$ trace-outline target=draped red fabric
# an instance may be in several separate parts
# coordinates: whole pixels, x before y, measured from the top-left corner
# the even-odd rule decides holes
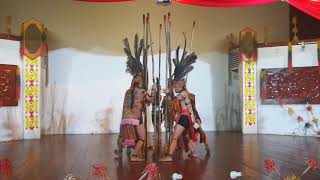
[[[267,4],[272,3],[279,1],[280,0],[171,0],[174,2],[184,4],[200,6],[213,7],[235,7],[250,6],[254,6]],[[286,0],[289,4],[310,15],[320,20],[320,0]],[[135,1],[133,0],[78,0],[76,1],[95,2],[116,2]]]
[[[250,6],[262,5],[264,4],[273,3],[278,1],[280,0],[172,0],[175,2],[185,4],[201,6],[212,7],[233,7]]]
[[[75,0],[77,1],[92,2],[121,2],[130,1],[134,1],[132,0]]]
[[[320,0],[287,0],[288,3],[293,6],[309,15],[314,17],[320,20]]]

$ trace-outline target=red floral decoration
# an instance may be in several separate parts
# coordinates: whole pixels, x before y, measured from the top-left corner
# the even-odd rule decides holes
[[[95,176],[106,177],[107,175],[107,169],[104,165],[100,164],[97,164],[93,165],[93,170],[92,174]]]
[[[312,106],[310,105],[307,106],[307,111],[312,112]]]
[[[302,176],[303,176],[309,172],[310,169],[315,170],[320,169],[319,165],[319,161],[313,159],[306,161],[307,167],[300,176],[293,175],[289,176],[282,176],[276,166],[276,164],[274,160],[265,160],[265,169],[266,169],[268,174],[271,175],[275,172],[277,172],[277,175],[281,178],[279,179],[286,180],[300,180]]]
[[[147,171],[149,177],[154,177],[158,176],[159,172],[157,167],[156,164],[157,163],[154,163],[147,165],[145,169],[145,171]]]
[[[5,175],[10,175],[12,171],[12,166],[11,161],[7,159],[2,159],[4,160],[0,160],[0,174]]]
[[[265,169],[267,170],[268,174],[273,174],[275,172],[276,168],[276,164],[274,160],[265,160]]]
[[[313,160],[308,160],[307,163],[308,167],[313,168],[311,169],[315,170],[319,168],[318,163],[318,162],[319,161],[315,160],[311,159]]]
[[[298,123],[299,122],[303,122],[304,120],[302,116],[297,116]]]
[[[278,102],[281,107],[284,107],[285,103],[285,100],[283,99],[279,99]]]

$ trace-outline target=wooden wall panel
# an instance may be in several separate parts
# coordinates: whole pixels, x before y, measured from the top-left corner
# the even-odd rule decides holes
[[[309,39],[316,39],[320,38],[320,21],[313,17],[308,15],[292,6],[290,6],[290,40],[292,40],[292,36],[293,36],[291,31],[293,27],[293,25],[291,21],[293,16],[297,18],[298,36],[300,40]]]
[[[290,74],[287,68],[281,68],[261,69],[261,87],[262,93],[260,93],[262,97],[262,104],[278,104],[278,100],[281,99],[285,100],[286,103],[291,104],[304,104],[307,102],[311,104],[320,104],[320,74],[318,65],[313,67],[300,67],[294,68]]]
[[[17,83],[17,66],[15,65],[8,65],[0,64],[0,106],[16,106],[18,105],[17,90],[18,86],[17,88],[18,81]]]

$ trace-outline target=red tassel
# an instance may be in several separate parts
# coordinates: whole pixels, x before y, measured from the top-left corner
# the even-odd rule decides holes
[[[207,140],[206,135],[202,130],[202,143],[207,144]]]
[[[239,53],[239,64],[242,64],[244,60],[244,54],[240,52]]]
[[[257,63],[258,57],[258,55],[257,48],[255,52],[253,55],[253,60],[256,64]]]
[[[264,89],[260,89],[260,97],[263,102],[266,98],[266,93]]]
[[[284,99],[280,99],[279,98],[278,103],[280,106],[281,107],[283,108],[286,103]]]
[[[21,81],[20,76],[20,69],[21,68],[17,67],[16,80],[16,100],[18,101],[20,97],[20,93],[21,89],[20,88],[21,84],[20,79]]]
[[[20,45],[20,59],[23,60],[24,52],[24,48],[22,42]]]

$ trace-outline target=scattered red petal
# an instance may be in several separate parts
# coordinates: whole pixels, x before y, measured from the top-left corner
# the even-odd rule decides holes
[[[313,169],[314,170],[318,168],[318,161],[313,159],[312,160],[308,160],[307,163],[307,165]]]
[[[275,172],[276,168],[276,164],[274,160],[265,160],[265,169],[267,170],[268,174],[271,174]]]
[[[311,112],[312,110],[312,106],[310,104],[307,108],[307,111]]]
[[[12,165],[10,160],[6,159],[2,159],[1,161],[0,159],[0,174],[5,175],[7,175],[11,174],[12,170]]]
[[[150,177],[154,177],[158,176],[159,172],[157,167],[156,164],[157,163],[154,163],[147,165],[145,169],[145,171],[149,172],[148,173],[149,178]]]
[[[105,177],[107,174],[107,169],[104,165],[100,164],[97,164],[93,165],[93,170],[92,174],[96,176]]]
[[[297,116],[298,123],[299,122],[303,122],[304,121],[303,117],[299,116]]]

